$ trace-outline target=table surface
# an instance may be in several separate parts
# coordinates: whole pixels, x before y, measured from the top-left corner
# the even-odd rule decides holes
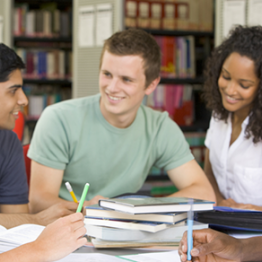
[[[176,250],[178,249],[178,246],[173,246],[172,249],[168,247],[168,249],[162,248],[161,247],[157,248],[158,247],[154,248],[106,248],[96,249],[95,247],[91,246],[84,246],[73,252],[76,253],[100,253],[114,256],[118,255],[123,255],[136,254],[154,252],[163,252],[167,251]]]

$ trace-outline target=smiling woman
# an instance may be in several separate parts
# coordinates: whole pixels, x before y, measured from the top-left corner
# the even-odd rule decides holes
[[[205,88],[203,96],[206,101],[208,107],[213,113],[205,143],[207,147],[205,163],[205,172],[211,183],[215,191],[218,205],[228,206],[232,207],[262,210],[262,197],[261,193],[262,187],[262,164],[261,160],[262,150],[262,85],[261,81],[262,73],[262,26],[250,27],[237,26],[231,33],[229,37],[219,46],[214,51],[207,63],[205,74],[206,77]]]

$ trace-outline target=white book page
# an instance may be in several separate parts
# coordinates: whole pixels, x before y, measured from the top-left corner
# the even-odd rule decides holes
[[[97,253],[72,253],[64,258],[56,261],[57,262],[123,262],[124,260],[120,258],[113,256]]]
[[[175,251],[151,253],[147,253],[134,255],[120,256],[122,257],[133,261],[140,262],[164,262],[162,261],[169,262],[179,262],[181,261],[177,250],[175,250]]]
[[[30,242],[34,241],[41,233],[45,227],[43,226],[32,224],[24,224],[7,230],[1,234],[0,235],[0,241],[1,245],[5,243],[9,243],[15,245],[15,246],[24,244]]]

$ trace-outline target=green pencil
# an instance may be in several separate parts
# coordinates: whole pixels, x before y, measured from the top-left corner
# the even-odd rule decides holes
[[[84,188],[82,194],[78,207],[76,212],[81,212],[86,196],[89,188],[89,183],[86,183]]]

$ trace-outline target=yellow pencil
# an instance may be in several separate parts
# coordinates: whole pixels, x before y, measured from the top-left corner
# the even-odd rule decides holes
[[[76,204],[77,202],[78,204],[78,201],[75,195],[71,186],[69,182],[66,182],[65,184],[67,189],[72,197],[72,198]]]

